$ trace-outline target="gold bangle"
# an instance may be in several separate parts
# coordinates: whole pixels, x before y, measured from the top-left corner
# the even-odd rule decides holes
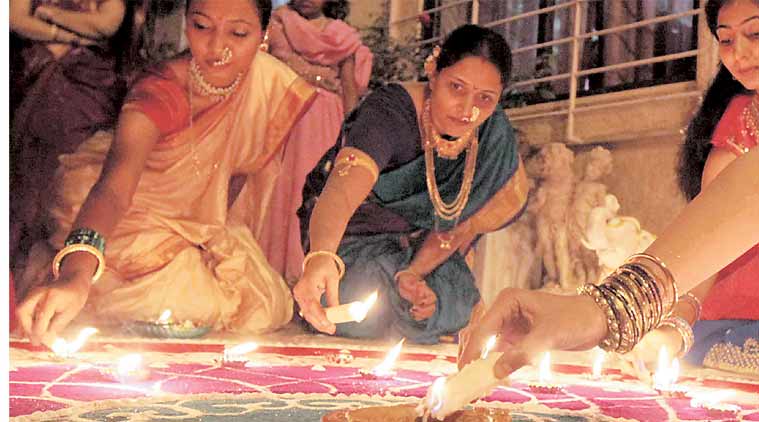
[[[58,252],[54,258],[52,265],[52,271],[55,279],[58,279],[60,274],[60,267],[63,260],[69,254],[76,252],[87,252],[94,256],[98,261],[98,265],[92,277],[92,284],[96,283],[103,273],[105,269],[105,257],[96,247],[86,244],[72,244],[67,246],[66,246]]]
[[[302,271],[304,272],[307,265],[310,260],[318,256],[328,256],[333,259],[337,268],[338,272],[338,279],[342,279],[346,268],[344,262],[340,256],[335,253],[328,251],[310,251],[304,258],[302,266]]]
[[[689,352],[694,343],[694,333],[692,327],[687,321],[680,317],[668,317],[660,323],[659,327],[663,327],[668,326],[674,328],[680,336],[683,343],[681,348],[678,352],[678,357],[682,357]]]
[[[423,276],[414,271],[409,268],[395,272],[394,279],[397,284],[399,279],[402,274],[407,274],[411,275],[420,280],[424,280]]]
[[[641,253],[630,256],[626,262],[636,262],[640,263],[640,260],[646,260],[655,264],[664,274],[667,279],[668,283],[664,282],[659,282],[668,296],[665,304],[669,303],[669,308],[665,314],[666,315],[670,314],[677,304],[678,298],[678,289],[673,275],[669,269],[661,259],[653,255],[644,253]]]
[[[52,24],[50,33],[51,41],[57,41],[57,37],[59,28],[56,24]]]
[[[692,293],[689,292],[679,298],[679,301],[688,303],[693,308],[695,313],[695,317],[694,322],[699,322],[702,309],[702,305],[700,299]]]

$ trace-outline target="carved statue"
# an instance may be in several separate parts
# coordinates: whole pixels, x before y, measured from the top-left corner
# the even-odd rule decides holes
[[[608,190],[606,185],[599,181],[611,172],[613,167],[612,153],[608,150],[599,146],[590,151],[582,178],[575,187],[569,218],[569,244],[575,287],[590,282],[594,282],[598,279],[599,267],[598,259],[595,252],[583,246],[582,241],[585,235],[591,210],[604,204],[604,199]]]
[[[552,143],[543,147],[535,158],[527,164],[533,169],[529,170],[540,177],[540,183],[535,193],[535,199],[528,205],[529,209],[536,217],[537,247],[537,253],[542,259],[545,270],[544,285],[557,284],[562,288],[569,289],[573,286],[571,263],[568,238],[568,210],[572,200],[574,177],[573,169],[574,153],[561,143]]]

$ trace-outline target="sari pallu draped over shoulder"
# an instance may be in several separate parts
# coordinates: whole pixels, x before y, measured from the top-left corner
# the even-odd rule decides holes
[[[347,269],[341,282],[339,295],[341,303],[363,299],[376,289],[380,294],[379,300],[362,323],[337,324],[337,335],[362,338],[402,336],[415,343],[437,343],[440,336],[454,334],[468,323],[471,311],[480,298],[473,275],[461,254],[456,252],[423,278],[437,296],[436,311],[429,319],[414,321],[409,311],[411,305],[400,296],[394,274],[408,267],[422,244],[423,235],[414,240],[414,233],[428,233],[435,228],[435,212],[427,190],[423,154],[397,168],[381,172],[370,196],[361,207],[366,210],[375,210],[382,215],[382,226],[398,228],[405,227],[401,232],[378,232],[375,225],[362,231],[364,222],[372,219],[365,214],[351,220],[337,252],[344,259]],[[479,149],[470,197],[458,223],[475,233],[497,230],[513,221],[525,207],[528,193],[527,180],[518,154],[513,130],[500,106],[479,130]],[[461,186],[466,157],[463,153],[455,160],[435,159],[436,178],[443,201],[451,202]],[[326,162],[336,155],[336,148],[328,153],[310,176],[310,182],[324,181],[324,169],[333,167]],[[319,193],[322,188],[311,185],[304,190],[304,208],[300,209],[301,218],[307,221],[313,202],[305,196]],[[450,230],[455,222],[439,220],[439,230]],[[390,221],[389,215],[396,215],[399,221]]]
[[[212,325],[217,329],[256,332],[274,329],[291,320],[292,298],[282,279],[268,265],[250,228],[259,229],[258,218],[264,213],[278,167],[281,146],[289,130],[313,96],[314,90],[284,65],[265,53],[259,53],[237,91],[228,99],[193,117],[190,126],[163,138],[150,153],[129,209],[108,239],[106,275],[93,287],[89,302],[96,315],[119,320],[154,320],[163,309],[170,308],[178,320],[190,319],[197,324]],[[57,223],[57,230],[49,243],[59,249],[86,195],[98,176],[112,135],[101,132],[81,146],[76,153],[62,156],[56,179],[57,193],[55,202],[49,211]],[[247,174],[245,185],[229,211],[227,197],[230,178],[236,174]]]

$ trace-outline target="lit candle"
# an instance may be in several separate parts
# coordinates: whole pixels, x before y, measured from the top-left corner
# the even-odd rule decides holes
[[[164,325],[171,323],[170,319],[172,314],[172,311],[168,309],[165,309],[160,316],[156,321],[157,324]]]
[[[98,332],[97,328],[87,327],[82,329],[74,342],[68,343],[64,338],[56,338],[51,347],[51,349],[55,355],[62,358],[69,358],[81,348],[90,336]]]
[[[666,397],[682,398],[686,395],[685,389],[677,386],[676,383],[679,376],[679,362],[677,358],[672,359],[671,361],[666,347],[662,346],[658,356],[658,366],[653,378],[653,388],[662,395]]]
[[[428,392],[427,397],[418,406],[417,411],[420,416],[428,414],[437,419],[443,419],[452,413],[463,408],[467,404],[488,394],[494,388],[502,383],[495,375],[494,370],[496,363],[503,353],[488,353],[486,358],[473,361],[464,367],[458,372],[446,378],[439,378]]]
[[[360,371],[361,375],[368,378],[392,378],[395,374],[393,368],[400,354],[403,345],[405,341],[405,337],[390,350],[384,360],[370,371]]]
[[[550,353],[546,352],[541,360],[539,367],[538,382],[529,384],[529,389],[537,393],[550,394],[554,394],[561,390],[561,387],[552,383],[553,377],[550,368],[551,364],[550,357]]]
[[[349,322],[360,322],[364,320],[369,311],[376,301],[378,296],[375,290],[364,302],[358,301],[326,308],[325,311],[327,319],[334,324]]]
[[[603,364],[605,357],[605,352],[601,349],[597,349],[595,358],[592,369],[592,379],[597,380],[602,379]]]
[[[115,375],[120,382],[125,383],[135,382],[147,380],[150,375],[150,371],[143,364],[143,357],[139,354],[130,354],[121,358],[118,362]]]
[[[258,348],[258,344],[254,342],[248,342],[229,348],[225,347],[223,355],[222,363],[226,365],[238,365],[243,366],[247,363],[247,359],[245,359],[245,355],[250,352]]]

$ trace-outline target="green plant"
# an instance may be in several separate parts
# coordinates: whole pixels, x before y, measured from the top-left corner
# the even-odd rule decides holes
[[[364,43],[372,52],[374,56],[371,76],[369,86],[371,90],[388,83],[405,81],[418,80],[422,74],[424,49],[413,46],[403,45],[390,37],[387,16],[380,16],[374,22],[372,26],[363,30],[362,38]]]

